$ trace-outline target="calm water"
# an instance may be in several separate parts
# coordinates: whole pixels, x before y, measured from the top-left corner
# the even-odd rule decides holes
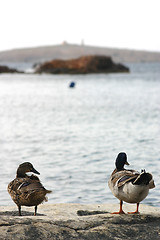
[[[49,197],[49,203],[69,202],[84,203],[106,203],[113,202],[118,203],[118,201],[111,193],[107,185],[107,181],[114,167],[115,158],[120,151],[126,151],[130,167],[138,170],[145,169],[153,174],[156,184],[156,188],[150,191],[150,193],[143,203],[155,206],[160,207],[160,172],[159,174],[160,151],[160,64],[131,64],[131,74],[113,74],[69,75],[34,75],[0,74],[0,81],[0,173],[0,205],[14,205],[6,189],[8,184],[15,176],[18,165],[25,161],[30,161],[41,174],[40,177],[45,187],[54,191]],[[76,81],[76,88],[72,89],[68,88],[70,81]]]

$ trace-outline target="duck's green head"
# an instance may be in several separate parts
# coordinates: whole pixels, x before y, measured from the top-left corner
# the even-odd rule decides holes
[[[17,177],[24,177],[25,175],[25,173],[30,172],[32,172],[39,175],[40,174],[33,166],[30,162],[25,162],[21,164],[20,164],[17,170]]]
[[[118,171],[119,170],[123,170],[124,169],[124,165],[129,165],[129,163],[127,161],[127,156],[125,152],[120,152],[117,157],[116,160],[115,164]]]

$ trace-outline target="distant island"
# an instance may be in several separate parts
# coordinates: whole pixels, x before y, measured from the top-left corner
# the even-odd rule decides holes
[[[0,73],[24,73],[21,71],[16,70],[18,69],[13,68],[9,68],[8,66],[0,65]]]
[[[28,63],[30,64],[41,63],[55,59],[63,59],[61,60],[73,59],[78,58],[82,56],[95,55],[99,55],[110,56],[113,60],[114,62],[118,63],[147,62],[160,62],[160,52],[139,51],[126,49],[120,49],[103,47],[89,46],[83,44],[79,45],[73,44],[69,44],[66,42],[63,43],[58,45],[48,46],[35,47],[31,48],[16,49],[5,51],[1,51],[0,54],[0,65],[4,64],[5,63]]]
[[[99,73],[110,73],[125,72],[129,72],[129,68],[119,63],[119,64],[113,62],[111,58],[111,57],[95,55],[94,56],[90,55],[91,56],[83,56],[75,59],[65,60],[54,60],[43,63],[38,66],[37,67],[35,72],[38,73],[62,74],[80,74]]]

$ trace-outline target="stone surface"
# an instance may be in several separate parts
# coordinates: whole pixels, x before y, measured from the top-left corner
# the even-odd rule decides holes
[[[13,68],[9,68],[8,66],[4,66],[0,65],[0,73],[22,73],[22,72],[17,70]]]
[[[123,215],[114,215],[109,213],[118,210],[119,206],[118,204],[105,204],[101,205],[95,204],[84,205],[76,204],[45,204],[38,207],[38,216],[33,216],[34,211],[33,207],[29,208],[22,207],[22,217],[18,216],[17,206],[9,207],[0,207],[0,239],[7,240],[39,239],[72,240],[76,239],[81,240],[96,240],[117,239],[115,240],[124,239],[141,239],[145,240],[156,239],[160,239],[160,209],[140,204],[140,215],[131,215],[127,214]],[[124,211],[131,211],[135,210],[136,205],[124,204]]]
[[[129,72],[129,69],[123,65],[114,63],[110,57],[104,56],[94,56],[90,55],[92,56],[83,56],[79,58],[75,59],[67,60],[53,60],[39,65],[36,70],[36,73],[43,73],[62,74],[78,74],[97,73],[106,73],[125,72]]]

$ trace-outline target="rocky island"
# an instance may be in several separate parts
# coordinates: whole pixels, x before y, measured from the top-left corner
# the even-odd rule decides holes
[[[21,71],[17,71],[19,70],[12,68],[7,67],[9,66],[0,65],[0,73],[24,73]]]
[[[96,56],[89,55],[91,56],[83,56],[75,59],[67,60],[58,60],[60,59],[50,61],[43,63],[38,66],[37,67],[35,71],[37,73],[42,73],[61,74],[79,74],[98,73],[110,73],[125,72],[129,72],[129,68],[121,64],[114,63],[111,58],[112,57],[102,56]]]
[[[117,240],[123,239],[132,240],[132,239],[137,240],[141,239],[146,240],[155,239],[160,239],[160,209],[146,205],[140,204],[140,214],[134,214],[114,215],[109,213],[117,210],[120,206],[117,204],[90,204],[86,205],[69,203],[68,204],[63,203],[59,204],[45,204],[39,206],[37,216],[33,216],[34,211],[33,207],[29,208],[25,207],[22,208],[22,217],[18,216],[17,206],[10,206],[0,207],[0,239],[7,240],[39,240],[43,239],[52,240]],[[126,212],[135,210],[135,204],[124,204],[124,211]]]

